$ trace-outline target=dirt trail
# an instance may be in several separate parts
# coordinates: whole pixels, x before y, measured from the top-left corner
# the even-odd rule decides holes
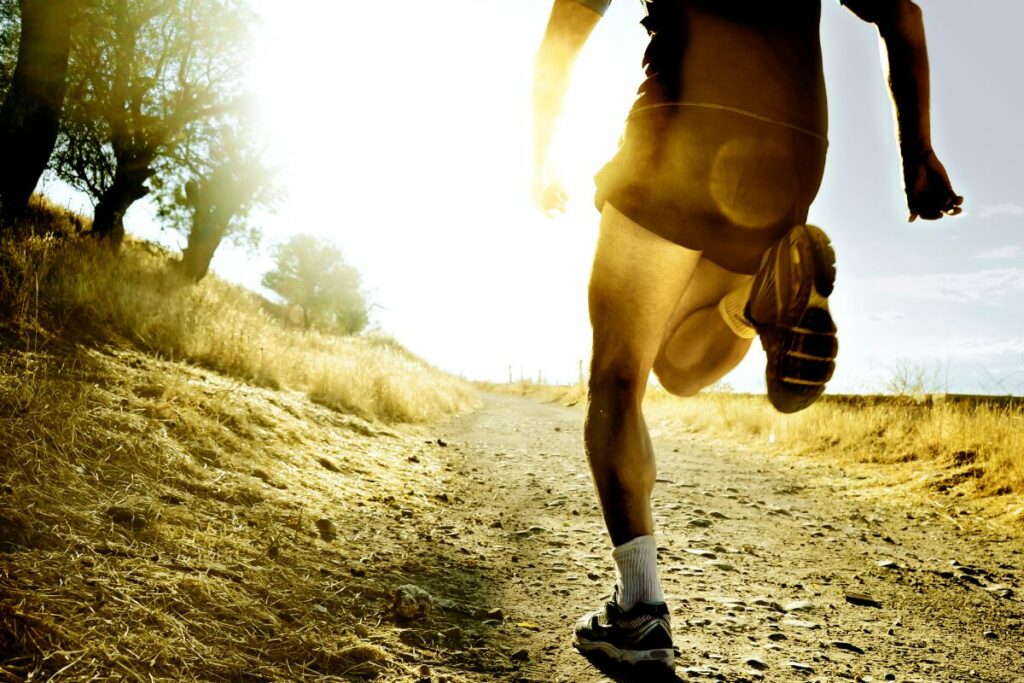
[[[676,674],[682,680],[1024,681],[1022,541],[994,528],[968,528],[943,513],[865,495],[840,469],[819,463],[728,450],[686,435],[654,437],[660,472],[655,497],[663,584],[670,601],[678,656]],[[461,679],[513,681],[573,681],[630,680],[630,673],[595,666],[570,648],[572,622],[607,596],[614,580],[608,548],[582,450],[582,411],[515,398],[486,396],[484,407],[439,429],[444,451],[441,483],[452,502],[444,507],[432,538],[457,560],[440,576],[422,577],[449,597],[502,610],[501,623],[493,622],[478,657],[469,649],[439,653],[434,663]]]

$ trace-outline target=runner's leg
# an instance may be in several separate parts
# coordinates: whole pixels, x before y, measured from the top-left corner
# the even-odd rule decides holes
[[[656,475],[654,455],[641,410],[641,401],[668,324],[697,267],[701,252],[686,249],[647,231],[606,203],[602,213],[601,226],[589,288],[590,312],[593,329],[593,352],[589,384],[589,401],[585,429],[585,445],[609,534],[615,547],[653,532],[650,498]]]
[[[730,272],[702,257],[692,279],[679,301],[668,325],[665,336],[654,365],[654,370],[661,384],[668,391],[679,396],[691,396],[720,379],[737,365],[749,350],[752,339],[739,337],[724,321],[718,306],[721,299],[732,291],[751,280],[752,276]]]

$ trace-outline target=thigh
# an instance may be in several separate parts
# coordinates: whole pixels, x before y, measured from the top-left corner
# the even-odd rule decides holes
[[[589,287],[589,307],[594,336],[594,371],[608,370],[613,364],[620,370],[646,375],[653,364],[667,327],[700,262],[700,252],[682,247],[645,229],[622,214],[610,204],[605,203],[602,212],[601,225]]]
[[[705,258],[701,258],[688,285],[680,297],[668,322],[664,336],[665,340],[672,335],[688,317],[699,310],[717,305],[724,296],[747,281],[751,280],[753,276],[729,271]]]

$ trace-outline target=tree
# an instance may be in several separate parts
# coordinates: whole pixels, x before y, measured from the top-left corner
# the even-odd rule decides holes
[[[354,334],[364,329],[368,322],[368,308],[361,286],[361,276],[355,268],[345,262],[342,251],[329,242],[310,235],[299,234],[274,249],[276,269],[265,274],[262,280],[263,285],[280,295],[286,302],[301,309],[304,326],[308,328],[314,325],[331,327],[344,334]]]
[[[213,132],[206,135],[210,142],[209,148],[190,156],[183,164],[158,175],[154,182],[160,217],[187,236],[187,245],[183,251],[180,267],[183,273],[192,280],[199,281],[207,274],[214,253],[224,239],[230,237],[237,244],[258,245],[261,232],[247,221],[256,207],[268,207],[276,201],[278,192],[274,170],[265,162],[262,145],[246,108],[232,119],[224,122]]]
[[[162,167],[173,168],[175,162],[196,152],[192,147],[209,148],[202,132],[214,129],[206,124],[226,114],[241,96],[248,32],[253,17],[241,0],[93,0],[73,41],[66,112],[54,163],[57,174],[71,185],[90,194],[95,200],[93,231],[118,246],[124,236],[123,217],[130,206],[152,190],[148,183]]]
[[[0,222],[6,222],[21,215],[27,206],[29,199],[53,152],[65,97],[72,24],[79,0],[20,0],[20,28],[16,62],[0,111]],[[4,60],[4,76],[6,80],[8,56],[13,44],[13,27],[19,23],[13,17],[15,3],[5,0],[0,5],[1,17],[0,59]]]

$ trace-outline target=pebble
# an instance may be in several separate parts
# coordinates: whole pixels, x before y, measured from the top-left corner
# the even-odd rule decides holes
[[[989,630],[984,632],[984,637],[988,639],[997,639],[998,635],[993,631]]]
[[[392,595],[392,614],[399,620],[415,620],[429,616],[433,605],[433,599],[430,594],[417,586],[411,584],[407,584],[398,587]]]
[[[838,649],[856,653],[857,654],[865,654],[865,651],[861,648],[851,643],[844,641],[833,641],[832,645]]]
[[[756,657],[748,657],[745,661],[745,663],[752,668],[761,671],[765,670],[769,667],[765,662],[760,659]]]
[[[814,671],[813,667],[805,663],[793,660],[791,660],[786,663],[795,670],[803,672],[813,673]]]
[[[896,570],[901,569],[900,565],[894,561],[889,559],[878,562],[878,565],[880,568]]]
[[[788,639],[784,633],[778,632],[773,632],[768,634],[768,639],[772,641],[783,641]]]
[[[500,622],[504,622],[504,616],[502,608],[495,608],[487,611],[485,616],[489,619],[492,619]]]
[[[321,518],[315,522],[316,528],[322,540],[329,542],[334,540],[337,538],[338,534],[336,526],[332,520],[325,518]]]
[[[810,600],[798,600],[786,604],[783,608],[784,612],[805,611],[814,610],[815,606]]]
[[[128,527],[134,531],[139,531],[145,528],[148,524],[148,520],[145,514],[141,512],[137,512],[129,508],[114,506],[107,509],[105,513],[113,521],[118,524]]]
[[[846,601],[854,605],[869,607],[879,608],[881,607],[881,603],[869,595],[860,593],[847,593],[845,596]]]
[[[811,629],[811,630],[820,628],[820,624],[812,621],[789,619],[784,619],[782,624],[800,628]]]
[[[530,654],[528,650],[524,649],[518,649],[509,656],[514,661],[524,662],[530,660]]]
[[[709,563],[709,566],[718,569],[722,571],[735,571],[735,567],[731,564],[726,562],[718,561],[713,561]]]
[[[689,527],[702,528],[706,528],[711,526],[711,521],[706,519],[700,518],[696,518],[689,521],[688,524]]]

